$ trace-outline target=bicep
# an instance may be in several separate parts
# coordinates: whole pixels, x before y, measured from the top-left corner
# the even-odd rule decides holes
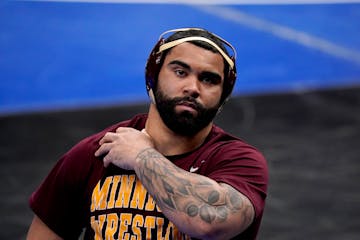
[[[38,216],[34,215],[34,217],[28,231],[27,238],[25,239],[30,240],[62,240],[62,238],[60,237],[45,224]]]

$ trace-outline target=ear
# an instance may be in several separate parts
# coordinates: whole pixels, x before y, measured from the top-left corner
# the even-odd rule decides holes
[[[163,43],[164,45],[164,39],[160,39],[154,47],[151,52],[147,60],[145,68],[145,74],[146,86],[148,93],[151,88],[152,90],[156,84],[156,79],[161,67],[160,65],[162,57],[162,52],[159,52],[159,48]]]
[[[155,97],[153,91],[153,89],[150,89],[148,92],[148,94],[152,103],[155,105],[156,105]]]

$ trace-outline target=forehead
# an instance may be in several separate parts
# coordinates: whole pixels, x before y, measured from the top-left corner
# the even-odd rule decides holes
[[[199,68],[204,68],[204,69],[218,72],[222,74],[224,69],[224,62],[223,58],[220,53],[215,53],[211,51],[188,42],[184,42],[170,49],[165,58],[164,65],[174,60],[178,60],[182,61],[190,66],[194,68],[198,67]]]

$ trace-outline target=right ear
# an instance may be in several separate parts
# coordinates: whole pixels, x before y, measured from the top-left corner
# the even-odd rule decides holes
[[[153,91],[153,89],[150,89],[148,92],[148,94],[152,103],[155,105],[156,105],[155,97]]]
[[[150,95],[150,90],[153,89],[156,84],[156,79],[158,74],[160,70],[161,60],[162,56],[162,52],[159,52],[159,49],[162,44],[164,44],[164,39],[160,39],[154,47],[151,52],[147,60],[147,62],[145,68],[145,77],[147,90],[149,95]]]

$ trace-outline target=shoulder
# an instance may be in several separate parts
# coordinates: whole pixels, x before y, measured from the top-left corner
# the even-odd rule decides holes
[[[98,143],[101,138],[108,132],[115,132],[117,128],[122,127],[132,127],[140,130],[140,129],[144,128],[147,117],[147,115],[145,114],[139,114],[141,115],[137,115],[130,119],[119,122],[115,124],[109,126],[99,132],[98,132],[83,139],[75,145],[74,146],[69,152],[74,152],[87,150],[87,152],[95,152],[98,147]]]
[[[244,140],[225,131],[218,126],[214,125],[211,132],[208,137],[206,141],[206,145],[207,145],[206,149],[209,149],[214,154],[218,154],[225,155],[228,159],[229,155],[236,158],[241,156],[246,157],[253,157],[261,161],[266,161],[263,155],[258,148],[250,144]]]
[[[251,177],[252,174],[256,174],[259,178],[258,180],[262,182],[267,182],[268,172],[267,162],[263,154],[254,146],[237,137],[226,132],[217,126],[213,126],[212,130],[202,147],[197,152],[195,157],[197,162],[193,165],[202,166],[202,174],[211,176],[215,179],[219,180],[225,176]]]
[[[133,127],[138,129],[142,129],[144,127],[147,115],[143,114],[141,115],[137,115],[131,119],[119,122],[108,127],[100,131],[81,140],[62,156],[60,163],[64,166],[63,167],[71,169],[74,171],[85,172],[91,168],[93,164],[101,164],[102,166],[102,161],[98,161],[98,158],[94,157],[95,152],[98,148],[100,139],[108,132],[114,132],[119,127]]]

